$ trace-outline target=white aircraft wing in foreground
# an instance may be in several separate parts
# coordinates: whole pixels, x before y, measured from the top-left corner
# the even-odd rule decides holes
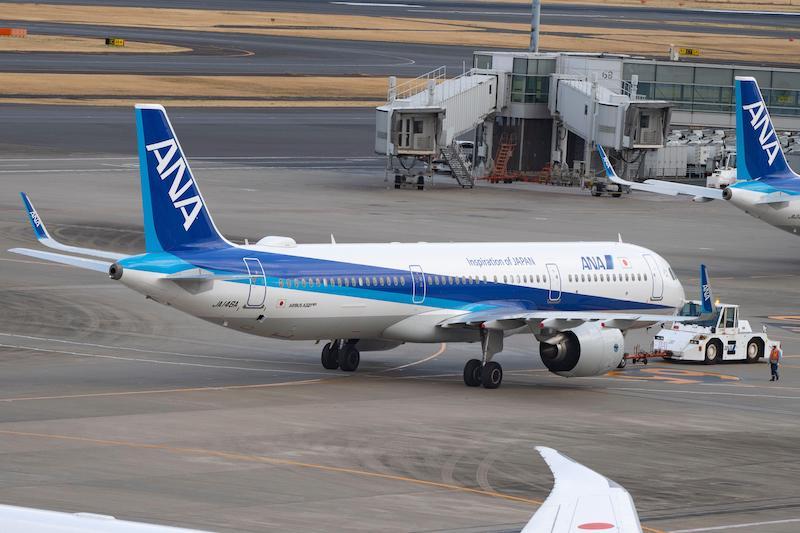
[[[41,533],[203,533],[198,530],[119,520],[112,516],[89,513],[69,513],[6,505],[0,505],[0,531],[7,533],[28,533],[32,532]]]
[[[634,503],[630,495],[623,487],[551,448],[536,447],[550,468],[554,476],[554,486],[549,496],[522,531],[522,533],[583,533],[590,531],[605,533],[641,533],[642,529]]]

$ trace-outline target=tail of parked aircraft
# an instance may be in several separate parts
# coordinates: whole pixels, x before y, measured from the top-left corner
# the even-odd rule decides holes
[[[146,252],[171,251],[186,248],[218,248],[232,246],[219,233],[209,213],[165,110],[161,105],[149,104],[136,104],[135,109],[142,194]]]
[[[700,269],[700,285],[701,307],[701,311],[702,315],[710,315],[713,313],[712,292],[709,282],[707,268],[705,264],[701,264]]]
[[[735,86],[736,96],[737,176],[739,180],[760,180],[765,181],[798,177],[787,164],[781,145],[756,79],[749,77],[736,77]]]

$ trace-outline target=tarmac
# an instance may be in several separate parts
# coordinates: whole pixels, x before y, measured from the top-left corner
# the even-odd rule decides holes
[[[217,111],[221,124],[202,117],[208,110],[179,110],[171,117],[217,225],[229,238],[254,240],[266,234],[292,236],[300,242],[341,242],[390,241],[497,241],[623,240],[650,247],[669,260],[691,297],[697,290],[699,263],[708,264],[716,297],[742,305],[742,316],[784,342],[786,358],[781,382],[769,383],[767,364],[690,365],[655,362],[595,378],[565,379],[546,372],[531,337],[514,336],[498,359],[506,369],[503,386],[495,391],[465,388],[461,376],[463,362],[479,353],[475,345],[405,345],[393,351],[364,354],[356,374],[321,369],[318,344],[256,338],[215,327],[149,301],[99,274],[51,264],[4,252],[14,246],[37,247],[16,192],[28,192],[53,235],[70,244],[135,253],[143,249],[138,175],[128,113],[113,109],[48,108],[17,108],[0,134],[0,368],[0,503],[107,514],[127,519],[224,531],[519,531],[551,489],[552,476],[532,447],[552,446],[625,486],[632,493],[647,531],[792,532],[800,522],[800,464],[796,454],[800,332],[797,240],[719,201],[707,204],[636,194],[620,198],[592,198],[583,190],[517,184],[462,190],[443,177],[427,191],[386,189],[382,160],[369,152],[372,125],[365,110],[252,111],[241,126],[236,112]],[[626,349],[645,343],[653,331],[630,335]],[[248,132],[261,129],[264,141],[241,145]],[[283,138],[307,140],[290,151],[279,144]],[[349,128],[345,136],[334,133],[339,122]]]

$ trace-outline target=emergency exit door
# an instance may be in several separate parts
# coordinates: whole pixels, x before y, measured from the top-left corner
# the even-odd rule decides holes
[[[258,308],[263,307],[266,297],[266,278],[262,264],[258,258],[244,258],[243,260],[248,271],[249,279],[249,290],[246,308]]]
[[[549,281],[549,289],[548,298],[549,302],[559,302],[561,298],[561,284],[560,273],[557,265],[550,263],[546,265]]]
[[[419,265],[411,265],[409,269],[411,273],[412,283],[412,303],[416,304],[420,304],[424,303],[426,292],[426,285],[424,273]]]
[[[664,280],[655,258],[649,254],[644,254],[643,256],[651,273],[652,287],[651,300],[660,300],[663,298],[664,286]]]

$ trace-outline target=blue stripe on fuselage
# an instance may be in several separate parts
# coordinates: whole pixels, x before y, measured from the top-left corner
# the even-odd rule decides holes
[[[782,192],[789,195],[800,195],[800,180],[792,178],[778,179],[773,178],[769,181],[755,180],[739,181],[729,186],[732,188],[747,190],[765,194],[769,194],[777,192]]]
[[[293,283],[288,289],[331,294],[407,304],[412,304],[412,279],[410,271],[260,251],[232,247],[213,251],[184,249],[170,253],[163,252],[130,257],[119,262],[124,268],[164,274],[171,274],[194,268],[200,268],[218,274],[248,274],[243,258],[257,258],[262,262],[268,286],[279,287],[278,279],[289,280]],[[459,284],[426,284],[425,306],[452,309],[469,308],[475,312],[474,303],[487,308],[512,304],[530,310],[559,310],[582,311],[605,310],[650,310],[667,309],[668,306],[582,294],[562,292],[560,302],[549,302],[547,289],[492,282],[464,283]],[[371,286],[340,286],[330,283],[330,278],[370,278]],[[294,279],[328,278],[328,286],[294,286]],[[382,277],[399,278],[405,282],[401,286],[372,284],[372,277],[379,282]],[[425,272],[426,277],[444,275]],[[239,283],[249,283],[248,280],[230,280]]]

